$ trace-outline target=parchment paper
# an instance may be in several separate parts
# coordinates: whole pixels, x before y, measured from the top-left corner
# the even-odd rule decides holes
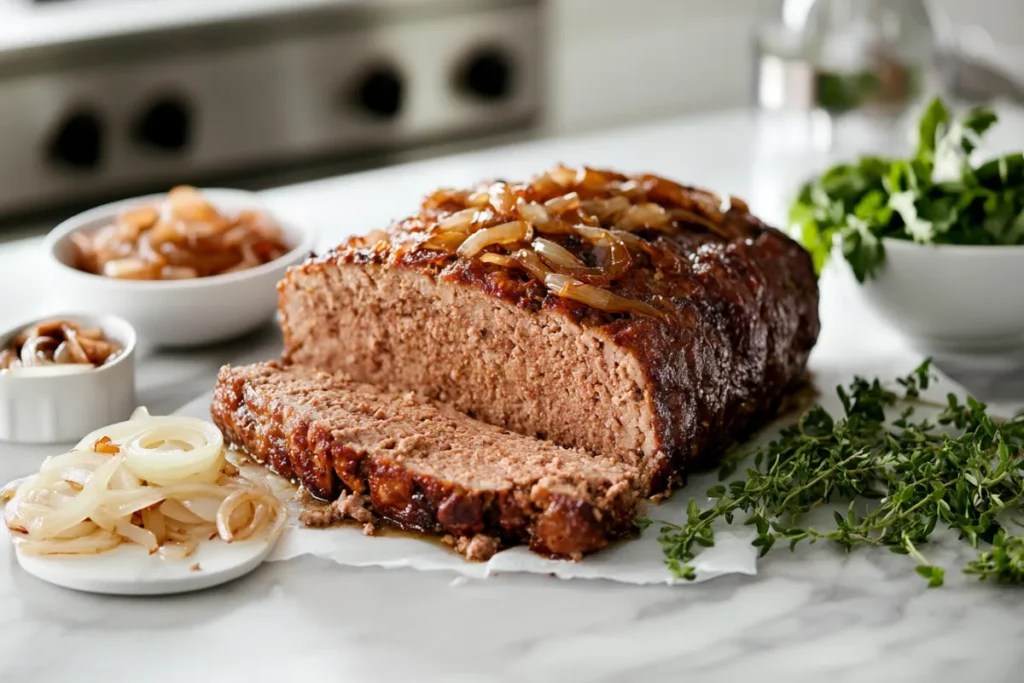
[[[657,541],[658,524],[648,528],[639,539],[622,541],[577,563],[542,558],[521,547],[501,551],[486,563],[469,562],[450,549],[436,542],[404,535],[365,536],[358,526],[339,526],[326,529],[305,528],[298,524],[294,516],[268,561],[286,560],[303,555],[313,555],[354,567],[410,568],[426,571],[446,571],[470,578],[483,578],[502,572],[521,572],[553,575],[566,579],[603,579],[634,584],[664,584],[677,582],[664,564],[662,550]],[[842,363],[818,356],[811,366],[819,401],[836,416],[842,411],[834,390],[837,384],[850,382],[855,374],[891,380],[910,373],[921,360],[915,353],[907,352],[866,358],[844,355]],[[702,551],[694,562],[697,582],[728,574],[756,575],[756,549],[749,544],[755,535],[747,527],[736,525],[716,530],[716,546]],[[667,502],[649,507],[649,517],[678,523],[685,520],[688,500],[694,496],[703,507],[709,502],[702,494],[717,482],[717,475],[710,473],[693,478]],[[965,390],[944,376],[940,382],[925,393],[926,398],[942,402],[949,391],[963,395]],[[179,410],[179,414],[208,419],[210,398],[208,393]],[[795,411],[759,434],[747,447],[769,440],[784,425],[798,417]]]

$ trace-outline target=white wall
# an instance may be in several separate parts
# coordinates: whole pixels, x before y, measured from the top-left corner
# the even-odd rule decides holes
[[[750,101],[754,53],[750,40],[760,0],[548,0],[552,70],[550,81],[548,129],[552,132],[570,132],[685,112],[746,105]],[[979,26],[997,41],[1024,50],[1024,0],[936,0],[939,7],[950,17],[954,31],[962,35],[968,27]]]

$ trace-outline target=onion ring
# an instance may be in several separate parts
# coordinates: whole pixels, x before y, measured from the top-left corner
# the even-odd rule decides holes
[[[199,420],[174,417],[153,417],[141,409],[129,421],[109,426],[85,437],[71,452],[47,458],[37,473],[0,487],[0,502],[6,502],[3,518],[21,552],[41,555],[102,553],[124,543],[140,545],[151,554],[159,552],[162,558],[187,557],[204,541],[218,537],[227,542],[242,541],[260,535],[276,538],[288,516],[284,507],[264,482],[251,483],[224,459],[223,438],[214,426]]]

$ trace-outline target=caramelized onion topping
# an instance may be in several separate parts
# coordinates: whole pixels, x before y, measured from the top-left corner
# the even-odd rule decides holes
[[[552,219],[546,208],[537,204],[528,202],[520,199],[517,205],[517,210],[520,218],[536,226],[547,224]]]
[[[577,176],[577,171],[573,170],[561,165],[554,168],[546,174],[546,178],[548,178],[561,187],[570,187],[575,184]]]
[[[628,271],[632,264],[632,259],[628,248],[619,236],[608,230],[589,226],[578,225],[573,227],[577,235],[594,244],[604,255],[603,268],[610,282],[620,278]]]
[[[438,220],[437,227],[441,232],[457,232],[468,233],[473,224],[478,212],[475,208],[472,208],[459,211]]]
[[[560,216],[567,212],[579,209],[581,204],[578,193],[572,192],[568,193],[568,194],[550,199],[545,202],[544,207],[550,213]]]
[[[588,267],[567,250],[556,243],[539,237],[531,245],[535,253],[541,256],[541,259],[557,273],[579,279],[588,284],[597,285],[608,285],[614,280],[614,276],[621,270],[621,266],[613,270],[602,267]],[[606,254],[605,260],[609,259]]]
[[[541,258],[555,268],[566,268],[570,269],[579,268],[586,268],[585,264],[569,251],[560,245],[554,242],[544,238],[536,238],[531,245],[535,252],[541,256]]]
[[[455,253],[457,250],[467,238],[466,234],[459,232],[442,232],[430,237],[420,245],[424,248],[433,251],[438,251],[448,253]]]
[[[618,219],[618,227],[626,231],[651,230],[664,230],[670,226],[671,218],[668,212],[658,204],[648,202],[629,206]]]
[[[638,257],[644,257],[656,267],[683,268],[687,266],[648,235],[653,232],[669,235],[700,227],[725,240],[735,239],[741,229],[724,221],[729,206],[746,211],[743,201],[729,197],[724,200],[715,193],[682,185],[651,175],[628,176],[592,168],[570,168],[559,165],[525,185],[493,182],[469,191],[440,190],[426,200],[423,209],[444,209],[420,247],[507,268],[519,268],[547,286],[554,295],[578,301],[605,311],[664,318],[665,313],[646,303],[624,298],[606,288],[627,275]],[[573,252],[582,241],[586,255]]]
[[[535,252],[525,249],[521,249],[516,251],[513,255],[514,261],[536,279],[543,282],[546,276],[551,273],[550,269],[546,266]]]
[[[664,313],[646,303],[619,296],[608,290],[582,283],[567,276],[555,273],[551,273],[545,276],[545,285],[558,296],[576,301],[607,312],[620,313],[636,313],[658,319],[665,319]]]
[[[711,232],[719,235],[728,238],[728,234],[724,232],[721,226],[715,222],[701,215],[686,209],[679,208],[671,210],[670,214],[673,219],[679,221],[686,223],[698,224],[706,228]]]
[[[7,370],[53,365],[77,365],[99,367],[116,359],[122,350],[120,345],[106,338],[101,330],[88,328],[69,320],[48,320],[23,331],[14,338],[7,348],[0,351],[0,374]]]
[[[231,273],[253,268],[277,259],[289,250],[280,227],[265,213],[253,209],[223,214],[194,187],[181,186],[171,189],[159,205],[137,207],[124,211],[111,222],[94,231],[73,233],[70,237],[73,249],[74,267],[82,271],[113,278],[139,280],[188,279]]]
[[[509,213],[515,206],[517,199],[512,189],[505,183],[495,183],[491,185],[489,192],[489,202],[499,216]]]
[[[496,226],[482,229],[469,236],[458,248],[456,253],[460,256],[466,258],[474,256],[488,246],[496,244],[513,244],[528,240],[532,235],[532,227],[524,221],[512,221]]]
[[[631,201],[625,196],[619,195],[606,200],[589,200],[581,203],[581,207],[584,213],[591,215],[603,222],[615,220],[616,216],[625,212],[631,207]]]

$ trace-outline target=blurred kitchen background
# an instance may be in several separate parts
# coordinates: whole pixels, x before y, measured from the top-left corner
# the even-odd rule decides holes
[[[498,143],[580,132],[693,113],[748,107],[784,127],[795,120],[813,144],[832,145],[840,123],[897,119],[928,90],[946,90],[965,100],[1024,100],[1024,3],[1019,0],[461,0],[0,0],[0,239],[45,230],[58,218],[79,208],[180,183],[266,187]],[[766,140],[790,146],[789,137],[767,133]]]

